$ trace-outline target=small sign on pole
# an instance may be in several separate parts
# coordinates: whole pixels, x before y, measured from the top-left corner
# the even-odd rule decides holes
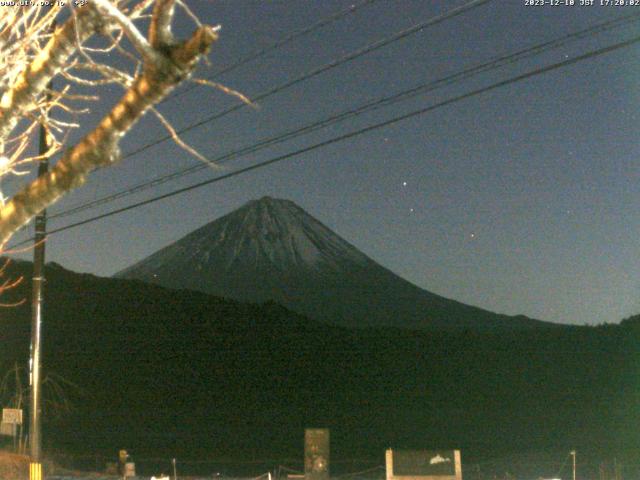
[[[2,423],[13,424],[18,425],[22,425],[23,422],[22,409],[3,408],[2,413]]]
[[[2,422],[1,424],[0,422],[0,435],[15,437],[17,436],[17,425],[12,423],[6,423]]]
[[[20,409],[3,408],[2,413],[2,420],[0,423],[0,435],[11,436],[15,438],[17,435],[18,429],[18,425],[22,425],[22,410]]]

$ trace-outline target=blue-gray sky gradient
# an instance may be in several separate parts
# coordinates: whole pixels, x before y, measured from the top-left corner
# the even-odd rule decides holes
[[[374,259],[417,285],[441,295],[499,312],[573,324],[613,322],[640,311],[640,266],[637,260],[640,198],[639,169],[640,49],[637,45],[451,105],[428,114],[245,175],[50,237],[46,257],[74,270],[110,275],[254,198],[266,195],[291,199]],[[211,158],[273,134],[312,122],[374,98],[454,73],[468,66],[634,11],[640,7],[526,6],[524,0],[496,0],[470,13],[438,25],[300,84],[261,102],[258,110],[247,108],[185,134],[184,139]],[[465,2],[437,0],[381,0],[220,78],[221,82],[250,96]],[[351,4],[341,0],[284,0],[278,1],[220,0],[188,2],[203,22],[222,24],[221,40],[211,52],[212,67],[199,71],[202,77],[235,62],[239,58]],[[563,59],[628,38],[639,32],[636,25],[586,39],[566,47],[431,93],[226,164],[224,171],[251,164]],[[168,142],[93,175],[86,186],[50,209],[54,213],[147,179],[198,162]],[[201,86],[159,107],[178,129],[234,104],[237,100]],[[102,208],[50,223],[52,228],[216,175],[216,171],[206,170]],[[162,127],[149,115],[125,141],[125,152],[165,134]],[[85,121],[94,123],[100,108]]]

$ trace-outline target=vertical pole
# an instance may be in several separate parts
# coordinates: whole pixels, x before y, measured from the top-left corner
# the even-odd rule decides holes
[[[31,341],[30,356],[30,403],[29,442],[31,462],[37,465],[35,472],[41,471],[41,415],[42,411],[41,386],[41,358],[43,291],[45,279],[44,275],[46,228],[46,210],[42,210],[35,219],[34,258],[33,264],[32,295]],[[44,156],[50,148],[49,134],[45,118],[39,128],[39,155]],[[46,156],[39,161],[38,172],[39,177],[47,174],[49,167],[49,160]],[[54,20],[49,28],[52,33],[55,29],[56,24]],[[48,82],[48,88],[52,89],[52,82]],[[51,99],[51,93],[47,93],[47,98]]]
[[[31,349],[30,368],[30,454],[32,462],[40,463],[41,453],[41,359],[42,317],[44,278],[45,243],[46,235],[46,209],[35,217],[35,229],[34,252],[32,287]],[[39,152],[41,155],[46,153],[48,149],[47,131],[45,125],[40,126]],[[39,162],[38,177],[48,173],[48,159],[44,158]]]
[[[41,480],[42,475],[41,452],[41,413],[42,408],[41,389],[41,338],[44,278],[45,243],[46,237],[46,209],[35,217],[34,259],[33,266],[32,291],[31,345],[30,352],[30,408],[29,431],[29,445],[31,461],[30,480]],[[49,134],[45,117],[39,129],[39,155],[44,156],[50,148]],[[49,168],[49,161],[48,157],[42,157],[39,162],[38,177],[45,175]],[[56,24],[55,18],[48,27],[51,33],[55,32]],[[50,91],[53,86],[51,80],[47,86]],[[47,92],[47,99],[51,99],[51,93]]]
[[[573,480],[576,480],[576,451],[574,450],[570,452],[573,458]]]

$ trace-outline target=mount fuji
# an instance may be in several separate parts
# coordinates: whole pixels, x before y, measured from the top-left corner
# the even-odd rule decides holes
[[[115,275],[120,278],[136,279],[175,289],[189,289],[243,301],[256,302],[274,301],[311,318],[348,327],[369,327],[388,326],[416,329],[440,328],[451,329],[523,329],[555,325],[521,316],[508,316],[494,313],[445,298],[415,286],[374,261],[291,201],[265,197],[250,202],[223,217],[208,224]]]

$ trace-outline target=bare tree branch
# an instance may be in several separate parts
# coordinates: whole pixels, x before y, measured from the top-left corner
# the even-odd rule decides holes
[[[76,50],[76,31],[81,41],[84,41],[95,32],[101,21],[95,10],[86,5],[80,8],[75,17],[68,20],[62,27],[58,28],[45,47],[17,79],[16,83],[3,94],[0,100],[0,142],[3,143],[22,117],[33,108],[34,99],[42,94],[50,80],[61,71],[65,63]]]
[[[114,5],[108,0],[92,0],[97,10],[102,14],[118,23],[120,27],[146,63],[155,63],[159,61],[157,52],[135,26],[131,20]]]
[[[175,0],[158,0],[155,5],[153,17],[149,29],[149,40],[154,48],[162,48],[165,46],[172,45],[174,41],[173,35],[171,29],[171,24],[175,8]]]
[[[154,56],[151,62],[145,63],[143,72],[137,76],[134,82],[122,98],[102,120],[99,125],[76,145],[68,150],[47,175],[37,179],[17,194],[0,209],[0,244],[4,244],[16,231],[38,213],[70,190],[81,185],[85,180],[87,174],[97,168],[115,163],[119,160],[119,142],[146,110],[164,98],[171,90],[191,73],[199,57],[207,52],[217,37],[216,30],[206,25],[197,29],[187,41],[170,48],[164,53]]]
[[[13,167],[20,162],[15,152],[22,153],[35,124],[45,120],[50,128],[60,133],[76,127],[78,123],[49,118],[48,111],[55,107],[69,114],[79,111],[62,103],[72,98],[66,87],[51,100],[41,100],[51,79],[59,73],[69,81],[87,86],[96,87],[103,83],[117,82],[126,88],[125,93],[98,125],[75,145],[67,149],[49,173],[33,181],[0,207],[0,246],[4,245],[15,232],[41,211],[74,188],[83,184],[88,174],[95,169],[115,163],[120,159],[119,144],[121,139],[146,112],[161,100],[178,84],[190,76],[197,63],[208,51],[217,38],[217,28],[200,25],[189,38],[181,42],[175,41],[171,28],[176,0],[155,0],[147,40],[132,21],[141,17],[146,9],[153,4],[152,0],[141,1],[128,11],[111,0],[93,0],[88,5],[74,10],[68,20],[52,34],[48,41],[2,96],[0,103],[0,157],[8,141],[19,143],[12,156],[8,158],[5,172],[14,172]],[[134,77],[96,61],[91,57],[107,50],[120,49],[119,41],[123,33],[141,57],[142,63]],[[112,43],[108,48],[83,49],[83,44],[96,32],[104,33]],[[33,114],[32,125],[12,140],[8,140],[18,122]],[[82,79],[70,73],[73,68],[84,68],[101,76],[102,80]],[[80,61],[69,61],[75,52],[81,53]],[[121,33],[115,39],[109,35],[115,29]],[[0,41],[4,31],[0,22]],[[63,142],[55,142],[57,149]],[[13,26],[19,20],[12,19]],[[171,129],[165,119],[161,120]]]

